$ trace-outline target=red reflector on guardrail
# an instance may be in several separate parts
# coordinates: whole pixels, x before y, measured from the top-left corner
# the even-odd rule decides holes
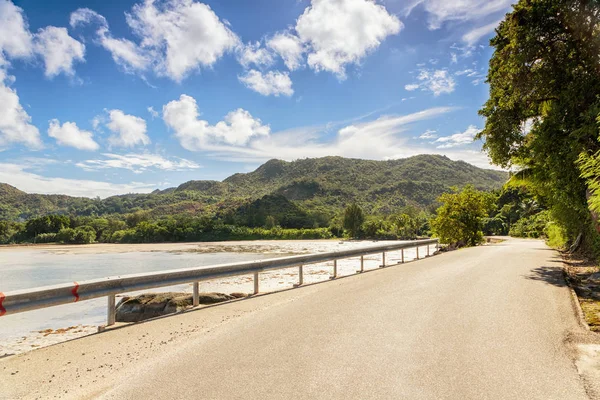
[[[79,300],[79,294],[77,293],[79,288],[79,284],[76,282],[74,282],[75,285],[71,291],[73,295],[75,298],[74,302],[80,301]]]
[[[6,310],[3,306],[2,304],[5,298],[5,297],[4,293],[0,292],[0,316],[4,316],[2,315],[6,314]]]

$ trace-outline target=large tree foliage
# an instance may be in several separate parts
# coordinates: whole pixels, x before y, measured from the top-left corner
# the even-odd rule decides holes
[[[491,43],[495,50],[490,62],[488,81],[490,85],[490,97],[480,112],[486,119],[486,125],[479,137],[485,139],[484,147],[496,164],[516,167],[521,170],[519,177],[532,184],[548,204],[552,217],[564,227],[568,235],[573,238],[583,232],[589,246],[594,238],[586,196],[586,180],[582,177],[578,160],[582,154],[593,154],[599,150],[597,117],[600,110],[600,5],[598,1],[582,0],[520,0],[499,26]]]
[[[483,234],[482,230],[484,222],[493,204],[494,198],[490,193],[482,192],[475,189],[471,186],[467,186],[462,191],[458,192],[442,194],[438,200],[443,204],[437,211],[437,216],[431,221],[431,225],[434,235],[438,237],[442,243],[457,244],[472,246],[479,244],[483,239]]]
[[[362,209],[355,202],[346,208],[344,213],[343,226],[349,233],[351,237],[356,237],[359,235],[362,225],[365,221],[365,217]]]

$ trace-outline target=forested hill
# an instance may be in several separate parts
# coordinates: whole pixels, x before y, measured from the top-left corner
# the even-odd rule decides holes
[[[329,157],[288,162],[272,159],[251,173],[235,174],[221,182],[215,181],[189,181],[177,187],[146,194],[128,194],[102,199],[77,198],[61,195],[28,194],[6,184],[0,184],[0,220],[20,220],[52,213],[88,215],[124,214],[146,209],[156,216],[187,213],[213,215],[238,212],[266,195],[274,195],[282,200],[286,199],[305,210],[333,215],[350,202],[359,202],[368,212],[385,214],[393,212],[399,207],[411,205],[424,209],[431,207],[439,195],[454,186],[472,185],[479,189],[486,190],[500,188],[509,176],[504,172],[482,169],[461,161],[453,161],[444,156],[432,155],[420,155],[405,159],[378,161]]]

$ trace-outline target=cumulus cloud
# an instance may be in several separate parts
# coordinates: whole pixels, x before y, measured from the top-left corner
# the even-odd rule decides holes
[[[98,149],[99,145],[94,141],[92,132],[79,129],[77,125],[73,122],[65,122],[62,126],[57,119],[54,119],[49,122],[48,136],[55,138],[58,144],[60,145],[73,147],[82,150],[88,150],[93,151]]]
[[[276,96],[282,95],[289,96],[293,95],[292,82],[287,72],[274,71],[270,71],[264,74],[262,72],[255,70],[251,70],[238,78],[245,86],[265,96],[271,95]]]
[[[150,139],[146,134],[147,128],[145,119],[131,115],[126,114],[120,110],[111,110],[108,112],[109,122],[105,125],[114,133],[108,139],[109,144],[114,147],[134,147],[138,145],[147,145],[151,143]]]
[[[70,27],[76,28],[90,24],[95,24],[99,26],[96,32],[98,43],[111,54],[112,60],[127,73],[142,73],[150,67],[151,59],[151,55],[137,44],[130,40],[121,38],[114,38],[110,32],[108,23],[104,16],[88,8],[80,8],[70,14]]]
[[[291,71],[293,71],[301,67],[303,63],[304,46],[303,45],[298,37],[288,32],[281,32],[277,33],[267,41],[267,46],[278,54],[283,60],[287,68]]]
[[[270,51],[266,48],[262,47],[260,42],[253,43],[248,43],[248,44],[239,46],[238,51],[238,61],[244,68],[248,68],[252,65],[259,67],[267,67],[271,66],[274,62],[274,58]]]
[[[147,153],[139,154],[131,153],[122,155],[109,153],[103,153],[104,159],[93,159],[80,162],[75,165],[87,171],[96,171],[100,169],[108,169],[112,168],[129,170],[135,173],[142,173],[151,170],[176,171],[187,171],[201,168],[201,166],[194,162],[186,159],[180,158],[167,159],[161,155]]]
[[[208,5],[190,0],[146,0],[142,3],[136,4],[126,16],[127,23],[139,40],[139,44],[127,39],[115,38],[110,33],[106,19],[95,11],[88,9],[77,9],[71,16],[71,25],[76,26],[94,22],[100,25],[97,34],[103,47],[111,52],[113,59],[128,72],[141,72],[151,67],[157,75],[164,76],[179,82],[192,72],[203,67],[212,67],[226,52],[234,50],[239,44],[239,39]]]
[[[253,137],[268,136],[270,132],[270,126],[262,124],[261,120],[255,118],[246,110],[238,109],[227,114],[223,120],[214,125],[204,120],[199,119],[200,114],[195,99],[186,95],[181,95],[179,99],[170,102],[163,107],[163,118],[168,127],[172,129],[183,147],[189,150],[194,151],[205,149],[213,145],[223,144],[237,146],[246,145]]]
[[[406,10],[409,14],[413,8],[420,5],[428,14],[428,19],[429,29],[439,29],[445,21],[478,21],[490,15],[502,12],[507,12],[514,0],[463,0],[459,1],[437,0],[417,0],[410,3]]]
[[[45,65],[45,76],[52,78],[62,72],[70,76],[74,75],[73,64],[78,61],[84,62],[85,46],[70,36],[66,28],[50,26],[40,29],[35,35],[30,32],[26,18],[22,9],[14,5],[10,0],[0,0],[0,68],[9,66],[9,59],[32,59],[37,56],[41,57]]]
[[[436,147],[440,149],[455,147],[473,143],[475,136],[482,130],[471,124],[464,132],[454,134],[454,135],[442,137],[438,138],[434,143],[438,143],[440,144]]]
[[[3,57],[18,58],[26,58],[33,56],[33,37],[28,28],[28,25],[22,9],[16,6],[9,0],[0,0],[0,67],[3,63]]]
[[[406,91],[413,91],[419,89],[432,92],[436,96],[451,93],[455,90],[456,83],[453,77],[449,74],[447,70],[433,70],[421,69],[417,78],[418,82],[404,86]]]
[[[14,186],[21,190],[31,193],[52,194],[65,194],[73,196],[94,197],[98,196],[104,198],[109,196],[127,193],[148,193],[152,191],[156,188],[156,183],[149,184],[137,182],[132,182],[124,184],[118,184],[102,181],[85,180],[47,177],[28,171],[27,166],[13,163],[0,163],[0,182],[4,182]]]
[[[126,72],[130,73],[143,72],[149,68],[151,57],[138,47],[138,45],[131,41],[126,39],[116,39],[111,36],[108,30],[102,28],[98,33],[102,47],[109,51],[114,62],[122,68]]]
[[[307,7],[296,23],[295,29],[300,40],[308,46],[308,65],[316,71],[328,71],[334,73],[341,79],[345,79],[345,68],[347,64],[357,64],[371,51],[375,50],[388,36],[398,34],[403,27],[402,22],[395,16],[389,13],[385,7],[370,0],[312,0],[311,6]]]
[[[0,68],[0,149],[7,147],[15,143],[20,143],[32,149],[39,149],[43,147],[38,128],[31,124],[31,118],[21,105],[20,100],[15,89],[11,88],[9,85],[13,78],[7,76],[5,71]]]
[[[39,30],[35,38],[35,51],[43,57],[45,65],[45,75],[52,78],[62,72],[72,77],[75,73],[72,65],[77,61],[84,62],[85,47],[83,44],[69,36],[66,28],[62,28],[51,26]]]

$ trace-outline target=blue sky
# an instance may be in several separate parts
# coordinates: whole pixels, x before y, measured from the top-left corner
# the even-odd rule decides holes
[[[174,186],[191,179],[222,179],[234,173],[250,171],[272,157],[289,160],[330,155],[381,160],[408,157],[419,153],[442,154],[480,166],[491,167],[479,143],[471,140],[485,123],[476,113],[487,98],[488,88],[484,81],[491,52],[488,43],[498,23],[511,6],[508,0],[270,0],[240,1],[144,0],[111,2],[95,0],[0,0],[0,180],[29,192],[105,197],[114,194],[149,191]]]

